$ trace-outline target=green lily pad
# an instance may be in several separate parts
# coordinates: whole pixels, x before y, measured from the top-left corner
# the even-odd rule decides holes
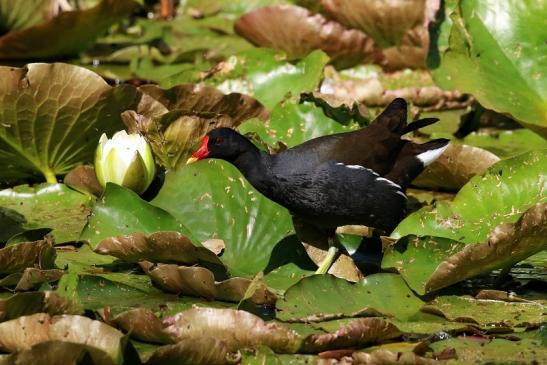
[[[452,203],[439,202],[433,207],[423,208],[404,219],[392,233],[392,237],[399,238],[406,235],[414,234],[422,236],[432,236],[448,238],[465,243],[475,243],[483,241],[496,226],[502,223],[515,223],[525,211],[535,204],[547,201],[547,181],[544,176],[544,163],[547,158],[547,150],[539,150],[530,152],[511,159],[501,161],[495,164],[483,175],[472,178],[459,192]]]
[[[397,269],[411,288],[420,294],[431,292],[468,278],[500,268],[510,267],[520,261],[547,248],[547,203],[538,204],[527,210],[515,224],[508,223],[497,226],[483,243],[471,244],[467,245],[447,238],[406,236],[400,240],[392,247],[386,251],[382,263],[384,269]]]
[[[443,316],[452,321],[474,323],[483,326],[527,327],[536,327],[545,321],[545,311],[547,307],[538,303],[528,302],[524,303],[489,300],[479,300],[465,296],[440,296],[422,308],[423,311]]]
[[[296,102],[287,101],[278,105],[272,110],[270,121],[262,122],[256,119],[252,119],[240,125],[238,129],[243,134],[251,132],[257,133],[262,140],[271,145],[281,142],[288,147],[292,147],[313,138],[330,134],[346,132],[359,127],[355,124],[343,125],[326,116],[322,109],[311,102],[298,103]]]
[[[503,113],[508,113],[523,124],[545,137],[547,133],[547,85],[545,81],[547,66],[547,60],[544,56],[547,52],[547,46],[544,41],[547,36],[547,32],[544,21],[547,16],[547,9],[544,3],[534,1],[484,2],[474,0],[460,1],[452,17],[453,24],[449,40],[450,46],[443,54],[440,68],[435,75],[438,83],[470,93],[485,107]]]
[[[23,226],[25,230],[44,228],[48,227],[53,229],[52,233],[58,243],[78,240],[82,230],[85,225],[91,201],[90,197],[70,189],[62,184],[41,184],[32,187],[25,185],[18,186],[11,189],[7,189],[0,191],[0,205],[7,208],[12,209],[25,217],[26,221]]]
[[[354,284],[330,275],[317,275],[305,278],[287,290],[283,300],[277,302],[277,318],[284,321],[322,321],[330,319],[368,315],[383,315],[392,316],[401,320],[410,320],[417,315],[423,303],[421,299],[415,296],[399,275],[391,274],[375,274],[367,277],[360,282]],[[337,300],[332,300],[332,293],[336,293]]]
[[[151,203],[167,211],[186,225],[201,242],[211,238],[218,238],[224,241],[226,249],[220,258],[232,275],[251,277],[266,267],[275,246],[292,231],[290,215],[284,208],[264,197],[249,184],[235,167],[223,161],[208,160],[189,165],[184,168],[168,173],[164,184],[158,195]]]
[[[25,2],[20,2],[8,0],[0,0],[0,34],[10,31],[22,30],[33,26],[45,21],[49,20],[55,15],[52,9],[52,1],[32,0]]]
[[[235,92],[252,95],[269,109],[273,108],[276,104],[287,97],[287,95],[298,96],[303,92],[312,92],[317,88],[322,77],[324,67],[328,61],[328,57],[321,51],[314,51],[298,63],[293,64],[285,60],[283,56],[270,49],[253,49],[231,57],[219,68],[220,72],[205,80],[206,84],[214,86],[226,93]]]
[[[5,167],[0,170],[0,179],[9,181],[25,179],[37,179],[42,175],[50,183],[56,183],[56,175],[65,174],[80,163],[92,161],[97,143],[102,133],[110,134],[123,128],[120,116],[120,112],[132,108],[136,101],[137,91],[134,87],[127,85],[112,88],[98,75],[83,68],[72,65],[59,63],[49,64],[38,63],[27,65],[23,68],[0,67],[0,164]],[[40,42],[44,39],[42,34]]]
[[[547,352],[544,346],[542,347],[540,340],[534,340],[526,339],[519,341],[513,341],[497,338],[493,339],[477,338],[468,338],[461,337],[457,338],[452,338],[436,342],[429,346],[437,353],[445,349],[455,349],[458,358],[446,363],[452,365],[483,364],[541,364],[547,362]]]
[[[45,22],[34,22],[34,26],[10,32],[0,37],[0,53],[4,59],[40,59],[63,56],[74,55],[87,48],[112,25],[124,18],[139,6],[136,1],[130,0],[103,0],[96,6],[89,9],[63,12]],[[33,7],[34,14],[42,15],[41,11]],[[33,5],[25,4],[26,8]],[[44,39],[49,40],[44,43]],[[50,3],[45,1],[41,3]]]
[[[90,245],[94,248],[105,238],[138,232],[142,232],[146,234],[151,234],[160,231],[172,231],[179,232],[192,239],[194,244],[198,243],[187,228],[166,211],[154,206],[143,200],[134,192],[115,184],[108,183],[103,196],[95,205],[93,209],[87,225],[81,235],[80,239],[89,241]]]

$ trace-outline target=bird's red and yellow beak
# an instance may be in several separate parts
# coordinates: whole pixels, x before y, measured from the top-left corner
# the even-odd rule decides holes
[[[209,155],[208,144],[209,138],[210,137],[206,136],[202,139],[202,142],[200,146],[197,151],[192,154],[192,155],[186,162],[187,165],[195,162],[205,158]]]

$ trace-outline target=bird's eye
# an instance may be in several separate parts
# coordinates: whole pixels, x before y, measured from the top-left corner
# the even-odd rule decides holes
[[[216,137],[214,140],[214,144],[216,145],[220,145],[223,141],[223,138],[219,137]]]

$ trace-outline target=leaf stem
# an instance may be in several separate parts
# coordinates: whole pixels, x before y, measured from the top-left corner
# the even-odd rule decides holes
[[[47,169],[42,170],[42,172],[45,178],[47,183],[51,183],[53,184],[58,182],[55,174],[51,169],[47,168]]]

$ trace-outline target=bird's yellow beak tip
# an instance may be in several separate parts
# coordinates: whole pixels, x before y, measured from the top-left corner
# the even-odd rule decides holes
[[[186,161],[186,165],[192,164],[193,163],[199,160],[199,159],[195,157],[191,157]]]

